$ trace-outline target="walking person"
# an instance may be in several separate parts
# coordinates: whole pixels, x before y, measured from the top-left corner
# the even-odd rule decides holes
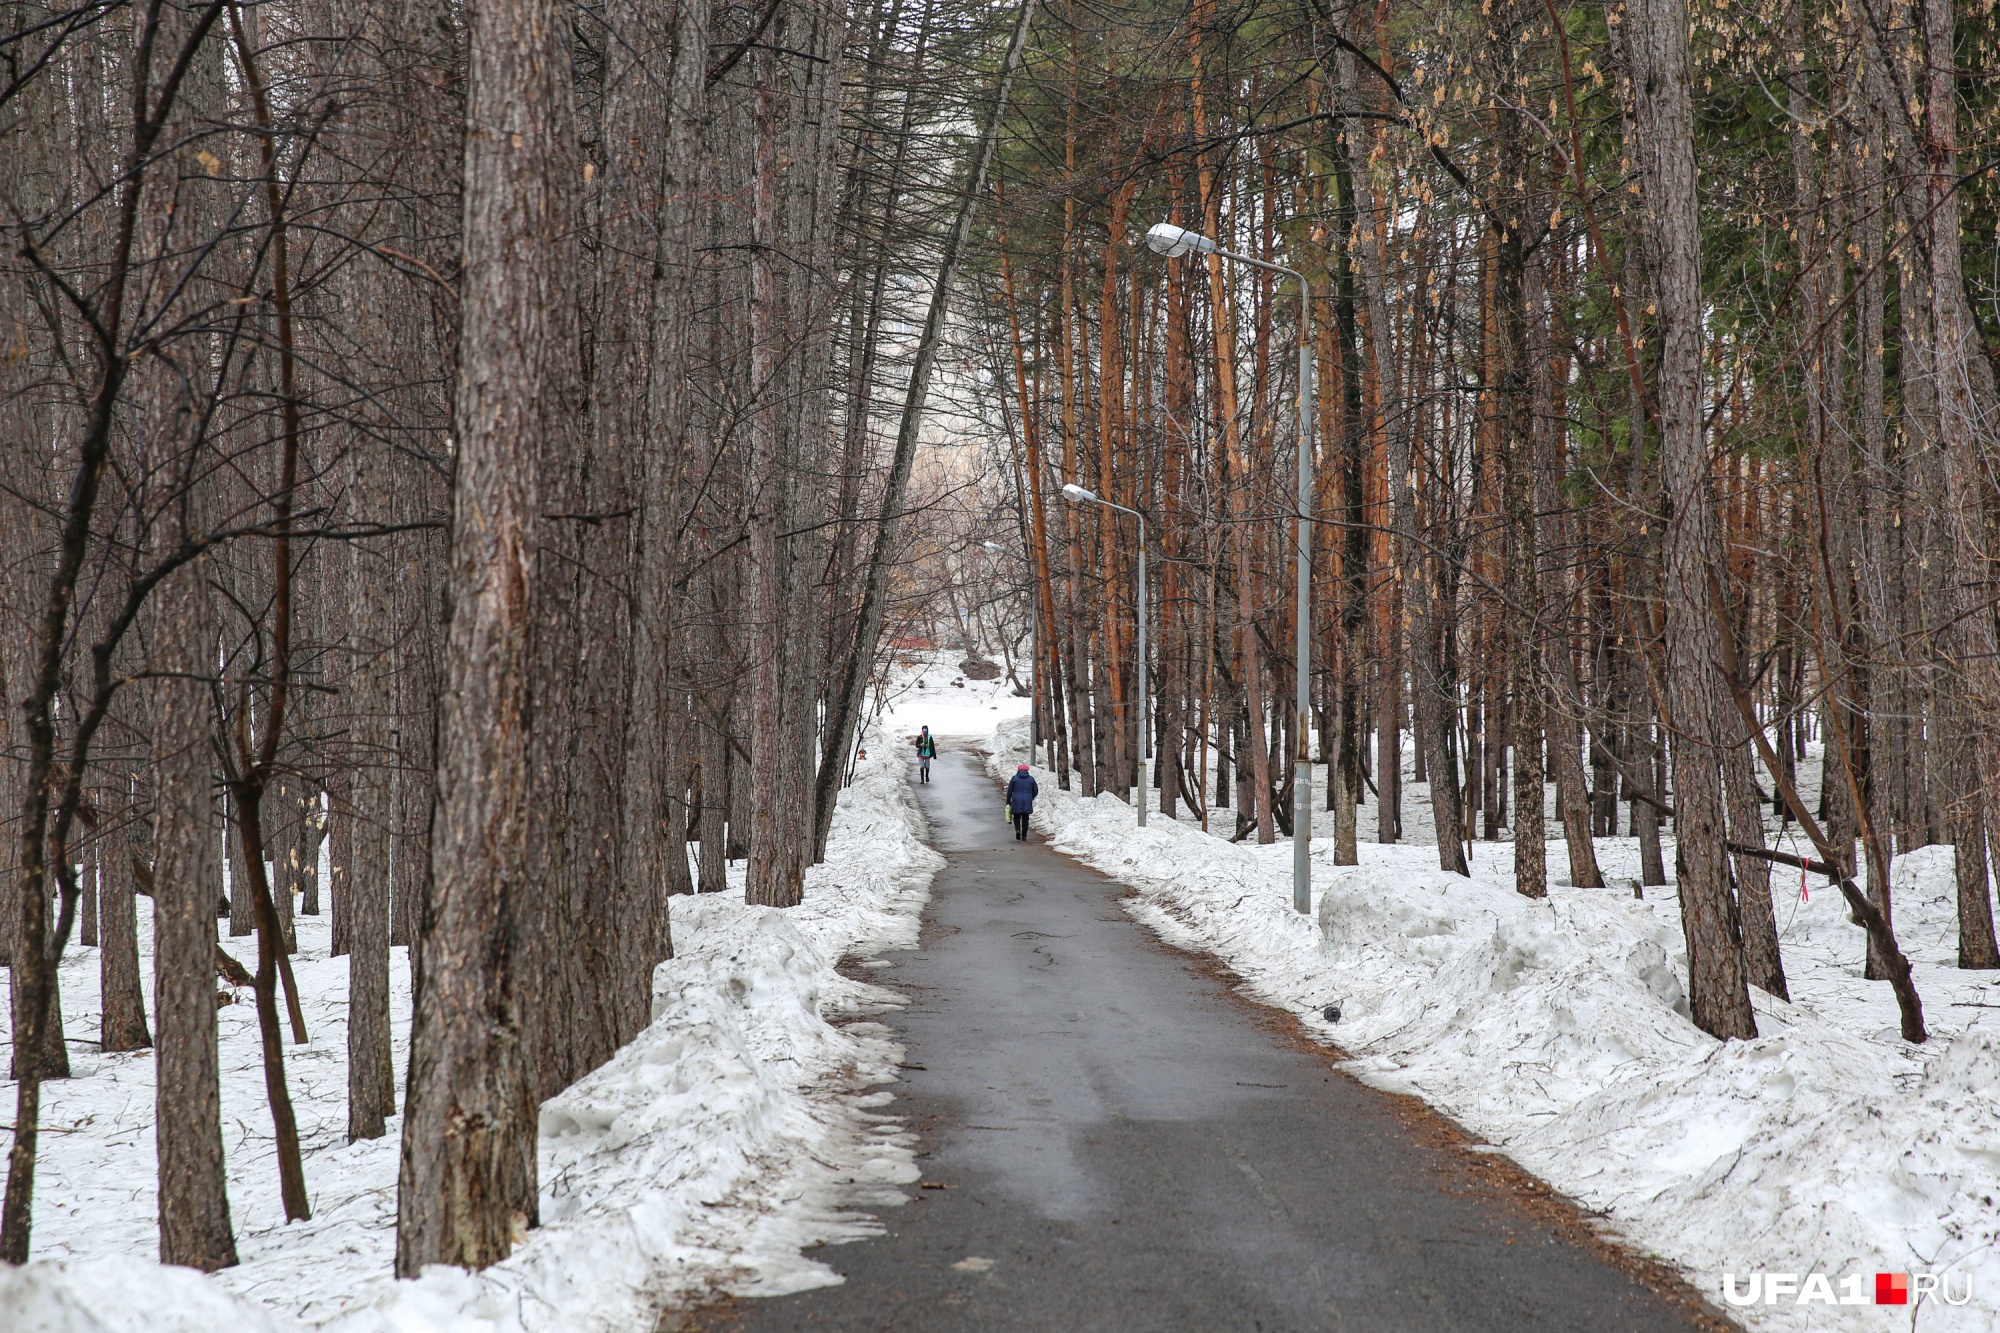
[[[920,782],[927,784],[930,779],[931,760],[937,756],[936,742],[926,725],[915,740],[915,747],[919,762]]]
[[[1029,765],[1025,762],[1020,764],[1007,789],[1007,800],[1014,827],[1016,840],[1026,840],[1029,822],[1035,798],[1038,794],[1038,785],[1029,770]]]

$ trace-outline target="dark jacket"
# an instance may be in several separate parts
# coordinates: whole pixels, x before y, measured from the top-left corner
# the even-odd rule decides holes
[[[1032,813],[1034,799],[1038,794],[1038,786],[1031,774],[1017,772],[1009,782],[1007,790],[1008,807],[1012,813]]]
[[[915,742],[916,753],[921,757],[934,758],[937,753],[935,737],[926,733],[919,736]]]

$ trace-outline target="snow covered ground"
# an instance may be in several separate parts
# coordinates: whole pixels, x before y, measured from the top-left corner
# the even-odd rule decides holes
[[[1568,888],[1559,823],[1551,828],[1552,894],[1538,903],[1513,892],[1510,843],[1478,843],[1471,881],[1438,871],[1424,787],[1405,779],[1405,826],[1425,844],[1376,845],[1366,811],[1358,867],[1332,864],[1332,815],[1316,816],[1312,916],[1291,909],[1291,844],[1234,843],[1158,816],[1138,831],[1131,807],[1107,794],[1086,802],[1037,767],[1041,790],[1033,827],[1057,847],[1137,889],[1129,909],[1172,943],[1222,958],[1256,998],[1299,1015],[1310,1033],[1350,1054],[1352,1070],[1372,1084],[1421,1097],[1606,1219],[1611,1229],[1675,1265],[1721,1305],[1725,1273],[1746,1296],[1749,1274],[1794,1274],[1795,1289],[1729,1311],[1755,1330],[2000,1330],[2000,1023],[2000,976],[1957,970],[1951,849],[1930,847],[1897,860],[1893,898],[1900,941],[1913,960],[1933,1039],[1921,1048],[1901,1042],[1888,984],[1861,980],[1862,938],[1833,889],[1775,873],[1790,1005],[1753,991],[1761,1037],[1725,1045],[1704,1035],[1685,1018],[1685,954],[1673,888],[1650,888],[1635,902],[1638,850],[1633,838],[1597,840],[1609,890]],[[1965,1305],[1875,1306],[1876,1273],[1948,1274],[1947,1293]],[[996,778],[1027,755],[1025,720],[1004,720],[990,736]]]
[[[929,651],[899,653],[890,667],[880,692],[871,696],[871,706],[879,702],[881,728],[891,737],[892,747],[907,745],[908,738],[927,725],[938,736],[972,741],[985,737],[999,722],[1026,718],[1030,700],[1015,693],[1015,683],[1005,676],[984,682],[967,678],[960,668],[967,655],[955,652]],[[1025,674],[1026,664],[1015,663]]]
[[[76,1077],[45,1086],[34,1264],[0,1272],[0,1330],[43,1333],[268,1331],[321,1327],[345,1333],[649,1329],[660,1310],[714,1290],[772,1294],[839,1280],[800,1247],[868,1232],[874,1224],[842,1206],[900,1202],[895,1184],[916,1180],[908,1133],[878,1108],[890,1094],[863,1090],[891,1080],[902,1052],[867,1015],[899,1003],[892,993],[842,977],[833,967],[844,956],[913,945],[939,856],[928,848],[896,747],[881,744],[841,800],[827,862],[809,872],[804,905],[787,912],[746,906],[737,893],[674,900],[675,958],[655,973],[653,1024],[607,1064],[543,1106],[541,1143],[542,1225],[507,1261],[478,1275],[438,1268],[413,1283],[390,1279],[400,1121],[380,1141],[345,1144],[345,960],[329,958],[327,917],[302,917],[297,967],[312,1043],[285,1051],[302,1134],[314,1219],[284,1225],[249,992],[220,1010],[225,1142],[241,1266],[210,1277],[157,1265],[151,1054],[101,1056],[79,1040],[72,1050]],[[97,951],[75,948],[62,965],[68,1031],[78,1038],[96,1033]],[[399,948],[392,970],[397,1069],[407,1061],[408,971]],[[149,901],[140,899],[142,948],[150,942]]]

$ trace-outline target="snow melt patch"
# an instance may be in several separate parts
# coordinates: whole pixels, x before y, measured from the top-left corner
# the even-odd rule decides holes
[[[1260,1000],[1298,1015],[1308,1031],[1351,1055],[1347,1068],[1370,1085],[1423,1098],[1607,1220],[1616,1234],[1672,1263],[1720,1306],[1723,1274],[1784,1273],[1862,1274],[1872,1302],[1875,1272],[1949,1272],[1956,1306],[1795,1305],[1794,1297],[1727,1311],[1750,1328],[1786,1331],[2000,1330],[2000,1029],[1983,1021],[2000,1000],[1993,974],[1957,971],[1951,849],[1926,848],[1898,860],[1894,890],[1899,937],[1915,964],[1933,1040],[1918,1048],[1899,1040],[1888,985],[1859,978],[1863,940],[1833,891],[1774,878],[1793,1004],[1752,991],[1761,1035],[1755,1041],[1718,1043],[1687,1020],[1685,948],[1672,888],[1577,890],[1557,883],[1543,901],[1513,892],[1510,844],[1478,844],[1472,879],[1439,872],[1434,845],[1360,845],[1361,866],[1334,866],[1330,815],[1315,822],[1313,914],[1292,910],[1291,844],[1234,843],[1154,812],[1148,829],[1136,829],[1132,807],[1106,793],[1088,801],[1043,779],[1033,827],[1055,847],[1136,888],[1128,910],[1174,945],[1219,956]],[[1608,883],[1637,879],[1637,848],[1630,838],[1597,840]],[[1002,723],[990,740],[996,779],[1028,753],[1024,724]],[[1550,866],[1565,865],[1559,840],[1551,842]]]
[[[276,1195],[262,1103],[225,1083],[225,1119],[243,1264],[211,1277],[154,1263],[151,1059],[79,1060],[77,1078],[48,1086],[45,1123],[76,1130],[46,1137],[35,1241],[42,1258],[19,1270],[0,1269],[0,1329],[57,1333],[208,1333],[217,1328],[270,1333],[313,1327],[344,1333],[583,1333],[653,1327],[661,1311],[715,1290],[771,1295],[840,1281],[801,1248],[871,1234],[878,1225],[851,1207],[893,1205],[916,1176],[909,1133],[864,1088],[892,1080],[902,1052],[880,1024],[853,1020],[901,1003],[894,993],[843,977],[834,966],[850,954],[914,947],[939,856],[921,841],[922,821],[896,755],[884,744],[841,798],[825,863],[810,870],[803,905],[786,911],[746,906],[735,893],[673,900],[674,959],[656,969],[652,1024],[608,1062],[541,1108],[542,1224],[509,1259],[479,1274],[439,1267],[408,1283],[390,1279],[400,1121],[380,1141],[344,1144],[343,1064],[344,960],[325,958],[324,918],[302,918],[301,980],[320,1014],[315,1047],[331,1076],[300,1095],[315,1220],[288,1228],[264,1217],[263,1194]],[[91,1031],[95,951],[85,951],[63,975],[72,1032]],[[254,1027],[225,1022],[224,1069],[255,1078]],[[398,966],[394,1012],[400,1066],[407,1050],[407,970]]]

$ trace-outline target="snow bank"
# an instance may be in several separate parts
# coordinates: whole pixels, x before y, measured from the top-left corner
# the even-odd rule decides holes
[[[1594,1211],[1629,1241],[1670,1261],[1720,1305],[1723,1275],[1762,1272],[1864,1276],[1870,1301],[1876,1272],[1946,1272],[1962,1307],[1763,1304],[1729,1311],[1754,1329],[1789,1330],[1964,1330],[2000,1328],[2000,1032],[1984,1019],[2000,1000],[1994,975],[1956,970],[1950,849],[1929,848],[1899,860],[1895,900],[1900,938],[1912,956],[1934,1039],[1921,1049],[1900,1042],[1887,984],[1861,981],[1862,932],[1847,923],[1837,892],[1776,881],[1793,1005],[1756,993],[1759,1039],[1720,1044],[1687,1021],[1684,945],[1672,889],[1553,889],[1545,901],[1514,893],[1509,845],[1479,843],[1471,880],[1439,872],[1434,846],[1361,844],[1359,867],[1333,866],[1330,815],[1315,827],[1313,916],[1291,910],[1291,844],[1235,844],[1157,815],[1140,831],[1129,806],[1105,793],[1088,802],[1043,778],[1034,827],[1058,848],[1137,888],[1129,910],[1172,943],[1221,957],[1258,999],[1296,1013],[1311,1033],[1351,1054],[1349,1068],[1368,1083],[1421,1097]],[[1598,840],[1609,883],[1637,878],[1637,847],[1630,838]],[[1027,753],[1023,726],[1004,722],[992,736],[996,777]],[[1338,1024],[1321,1015],[1338,1002]]]
[[[315,1220],[282,1226],[256,1056],[248,1003],[224,1008],[225,1133],[243,1264],[211,1278],[155,1263],[151,1061],[143,1057],[80,1058],[77,1078],[48,1086],[44,1124],[74,1131],[45,1137],[35,1263],[0,1273],[0,1327],[12,1333],[209,1333],[218,1328],[263,1333],[318,1327],[343,1333],[518,1333],[652,1328],[659,1311],[715,1289],[771,1295],[840,1280],[800,1247],[870,1233],[873,1222],[842,1207],[901,1202],[896,1185],[917,1179],[908,1135],[865,1087],[891,1080],[902,1053],[879,1024],[854,1019],[899,1003],[893,993],[843,977],[833,967],[845,955],[915,945],[930,880],[943,861],[921,841],[922,822],[892,747],[883,745],[841,800],[826,863],[809,872],[804,905],[786,912],[746,906],[735,893],[674,900],[675,957],[654,974],[654,1023],[605,1065],[542,1107],[542,1225],[510,1259],[478,1275],[438,1267],[412,1283],[391,1280],[399,1120],[382,1141],[344,1144],[344,961],[326,958],[325,918],[305,918],[299,976],[313,1004],[315,1045],[287,1050],[299,1099]],[[63,972],[72,1032],[93,1031],[95,951],[85,950]],[[395,1011],[398,1067],[407,1056],[407,970],[398,965]]]

